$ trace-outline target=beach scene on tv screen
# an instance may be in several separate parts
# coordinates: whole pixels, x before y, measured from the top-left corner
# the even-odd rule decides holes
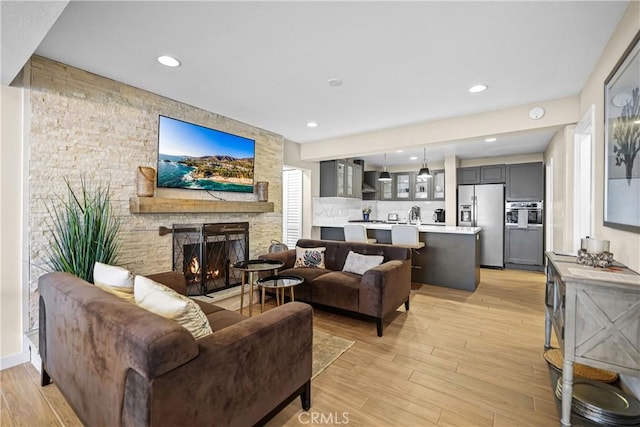
[[[170,118],[160,116],[158,158],[158,187],[240,192],[253,192],[255,147],[253,140]]]

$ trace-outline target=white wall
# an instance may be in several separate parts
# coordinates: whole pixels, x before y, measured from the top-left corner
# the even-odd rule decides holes
[[[447,156],[445,160],[445,221],[446,225],[454,226],[457,225],[457,168],[460,167],[460,160],[455,156]]]
[[[315,238],[320,236],[314,233],[312,226],[313,219],[312,216],[312,197],[319,196],[319,162],[315,161],[304,161],[300,160],[300,144],[291,141],[285,140],[283,148],[283,165],[296,168],[303,170],[303,178],[302,189],[303,193],[302,202],[303,221],[302,228],[302,238]]]
[[[1,129],[0,158],[0,293],[0,367],[4,369],[29,360],[29,355],[23,343],[24,326],[23,315],[24,301],[23,297],[22,260],[22,170],[22,90],[2,85],[0,89]]]
[[[554,178],[553,199],[553,247],[555,251],[560,251],[571,252],[573,248],[573,155],[573,142],[575,126],[565,126],[565,128],[557,132],[544,153],[544,158],[545,164],[549,159],[553,159],[553,174]]]
[[[634,36],[640,31],[640,2],[631,1],[626,11],[585,85],[580,95],[580,117],[586,114],[591,105],[595,105],[595,161],[594,165],[595,179],[595,237],[611,241],[611,250],[616,259],[637,272],[640,272],[640,233],[628,232],[604,226],[603,221],[604,191],[604,156],[605,152],[604,129],[604,87],[603,83],[629,45]]]

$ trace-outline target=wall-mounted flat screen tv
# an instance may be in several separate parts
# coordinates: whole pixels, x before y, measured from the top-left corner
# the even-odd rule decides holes
[[[158,143],[158,163],[157,184],[158,188],[174,188],[253,193],[254,175],[255,141],[250,139],[164,116],[159,116]]]

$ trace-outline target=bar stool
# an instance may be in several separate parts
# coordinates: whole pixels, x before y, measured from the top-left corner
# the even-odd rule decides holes
[[[412,252],[415,252],[416,255],[420,255],[419,249],[423,248],[426,243],[419,241],[419,234],[418,227],[413,225],[393,225],[391,229],[391,235],[392,245],[394,245],[411,248]],[[420,265],[414,263],[415,259],[412,255],[411,268],[417,270],[422,269]]]
[[[375,239],[371,239],[367,237],[366,229],[363,225],[359,224],[349,224],[344,226],[344,231],[345,241],[350,242],[372,243],[376,243],[378,241]]]
[[[414,225],[410,225],[393,225],[391,229],[391,239],[393,245],[402,246],[411,248],[415,250],[422,248],[426,245],[424,242],[419,241],[419,234],[418,227]]]

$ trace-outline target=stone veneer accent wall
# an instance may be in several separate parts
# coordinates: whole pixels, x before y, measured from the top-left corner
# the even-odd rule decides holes
[[[250,258],[267,251],[271,239],[280,239],[282,234],[282,179],[283,137],[273,133],[69,66],[43,58],[35,56],[31,59],[30,104],[29,221],[30,269],[29,288],[30,329],[37,327],[38,319],[37,279],[44,273],[43,249],[48,243],[46,204],[56,201],[56,194],[65,195],[64,176],[78,189],[82,173],[91,182],[110,183],[113,208],[122,221],[122,241],[121,264],[138,275],[170,270],[172,262],[172,235],[159,236],[158,227],[181,223],[225,222],[246,221],[250,222]],[[269,181],[269,201],[274,203],[276,212],[267,214],[227,213],[185,214],[130,214],[128,198],[136,196],[135,176],[138,166],[150,166],[156,168],[158,115],[164,115],[250,138],[256,141],[255,181]],[[204,191],[159,189],[155,195],[163,197],[213,199]],[[257,195],[242,193],[216,193],[226,200],[257,201]]]

